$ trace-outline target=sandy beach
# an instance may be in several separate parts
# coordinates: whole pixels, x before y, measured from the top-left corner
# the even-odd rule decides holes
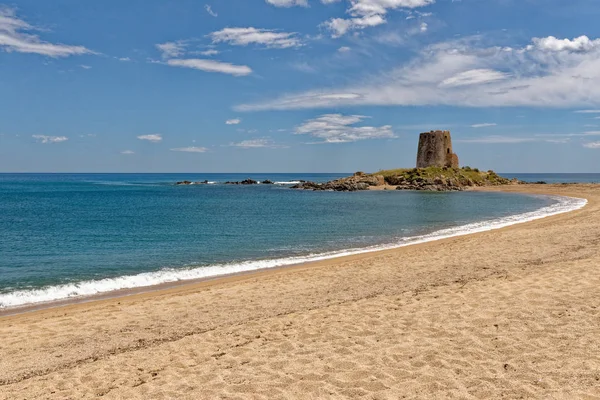
[[[581,210],[497,230],[396,249],[235,276],[151,292],[0,317],[0,399],[297,399],[352,398],[373,399],[426,398],[489,399],[493,398],[600,399],[600,185],[521,185],[490,189],[588,198],[589,204]]]

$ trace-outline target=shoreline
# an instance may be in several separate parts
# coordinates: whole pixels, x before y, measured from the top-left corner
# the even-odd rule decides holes
[[[550,185],[543,187],[491,188],[495,190],[526,190],[532,193],[587,198],[586,208],[504,228],[381,251],[211,280],[162,290],[35,311],[0,318],[0,400],[85,398],[132,399],[169,398],[424,398],[595,398],[600,378],[600,309],[597,304],[600,288],[600,185]]]
[[[297,268],[330,261],[342,262],[347,259],[351,260],[356,257],[383,254],[407,247],[429,243],[506,228],[579,210],[585,207],[588,203],[588,199],[552,194],[544,194],[537,190],[531,194],[531,187],[535,185],[530,185],[530,191],[514,190],[515,186],[482,187],[470,189],[471,191],[488,192],[500,191],[528,195],[532,194],[571,200],[570,209],[553,209],[555,205],[543,207],[534,211],[438,230],[427,234],[404,238],[405,242],[399,243],[391,243],[360,248],[345,249],[305,256],[287,257],[276,259],[259,260],[262,262],[275,264],[271,266],[252,267],[248,269],[214,274],[195,278],[172,280],[149,285],[119,288],[86,295],[59,298],[47,301],[21,304],[0,309],[0,318],[39,311],[95,302],[105,300],[121,299],[126,297],[182,288],[192,285],[213,284],[219,284],[219,280],[243,279],[257,274],[291,268]],[[222,266],[201,267],[177,272],[186,273],[196,271],[200,273],[209,268],[227,267],[232,264],[226,264]],[[159,271],[152,273],[145,273],[108,279],[132,279],[143,275],[161,273]],[[77,284],[96,284],[104,280],[97,281],[85,281]],[[251,260],[240,264],[250,265],[259,261]],[[58,285],[51,288],[60,288],[64,285]],[[545,213],[539,214],[544,209]]]

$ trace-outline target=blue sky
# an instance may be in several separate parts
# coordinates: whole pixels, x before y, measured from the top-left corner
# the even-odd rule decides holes
[[[345,172],[414,166],[419,132],[435,129],[450,129],[461,164],[507,172],[600,172],[600,23],[598,0],[177,0],[83,1],[69,0],[23,0],[0,4],[0,172]]]

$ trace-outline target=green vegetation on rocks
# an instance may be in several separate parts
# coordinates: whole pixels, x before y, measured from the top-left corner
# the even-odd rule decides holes
[[[379,186],[394,187],[398,190],[450,191],[461,191],[468,187],[481,186],[492,186],[514,184],[520,183],[517,179],[509,180],[498,175],[493,171],[484,172],[468,167],[460,168],[438,167],[385,170],[370,174],[358,172],[352,176],[324,183],[306,182],[292,187],[297,189],[316,190],[351,191],[366,190]]]
[[[438,167],[418,168],[409,169],[382,170],[370,175],[375,176],[383,176],[385,182],[389,185],[397,186],[399,190],[430,190],[439,191],[462,190],[466,187],[479,186],[494,186],[520,183],[516,180],[511,180],[500,176],[493,171],[484,172],[469,167],[459,168]]]

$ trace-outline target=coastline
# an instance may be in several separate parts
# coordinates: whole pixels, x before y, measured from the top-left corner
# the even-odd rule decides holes
[[[371,254],[418,244],[493,230],[528,222],[580,209],[587,204],[587,200],[563,196],[544,195],[548,197],[555,197],[557,203],[534,211],[437,230],[423,235],[402,238],[400,242],[388,243],[360,248],[353,248],[309,255],[260,260],[252,260],[235,264],[226,264],[179,270],[168,270],[109,278],[93,281],[87,281],[27,291],[18,291],[0,296],[0,305],[13,297],[13,303],[6,307],[0,307],[0,317],[67,305],[84,303],[173,288],[181,286],[268,270],[273,270],[309,264],[327,260],[341,259],[362,254]],[[46,292],[53,292],[56,298],[38,301],[26,301],[52,296]],[[470,191],[485,191],[489,187],[485,187]],[[378,186],[374,190],[383,190]]]
[[[0,336],[4,338],[0,351],[0,398],[86,398],[102,395],[108,398],[155,398],[175,395],[180,398],[213,398],[219,395],[250,397],[336,397],[397,398],[400,394],[415,398],[461,396],[466,398],[515,397],[578,398],[593,394],[599,378],[598,315],[594,301],[600,293],[597,246],[600,233],[599,185],[531,185],[483,189],[587,198],[586,208],[498,229],[392,249],[255,272],[196,283],[187,283],[173,288],[1,317]]]

